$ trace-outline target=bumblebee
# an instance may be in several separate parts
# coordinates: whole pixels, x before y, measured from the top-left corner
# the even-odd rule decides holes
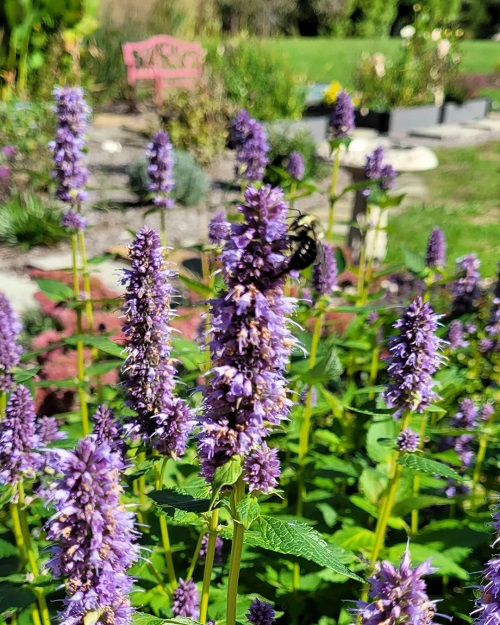
[[[290,252],[286,263],[286,267],[282,270],[280,275],[296,270],[302,270],[317,262],[323,262],[323,249],[320,240],[321,221],[316,217],[308,214],[301,213],[291,222],[288,232],[288,237]]]

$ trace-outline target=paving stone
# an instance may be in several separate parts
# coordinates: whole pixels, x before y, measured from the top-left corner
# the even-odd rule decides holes
[[[475,120],[463,123],[462,126],[469,128],[474,128],[487,130],[500,132],[500,117],[490,117],[480,120]]]
[[[37,307],[38,305],[34,297],[35,293],[39,290],[36,282],[31,281],[28,277],[2,271],[0,274],[0,291],[6,295],[10,302],[13,308],[18,314],[22,314],[28,310]]]
[[[485,133],[485,129],[472,128],[457,124],[443,124],[425,127],[409,132],[410,136],[437,139],[445,141],[446,140],[473,140]]]

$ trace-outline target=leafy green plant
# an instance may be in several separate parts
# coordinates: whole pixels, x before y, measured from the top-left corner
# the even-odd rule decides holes
[[[175,151],[174,156],[174,167],[173,176],[175,181],[172,196],[178,203],[188,207],[199,205],[203,200],[209,188],[209,181],[207,175],[203,170],[196,162],[191,153],[180,151]],[[147,199],[149,194],[148,185],[149,181],[147,172],[148,162],[143,156],[129,166],[128,170],[129,180],[129,184],[132,190],[143,200]]]
[[[230,122],[235,114],[236,106],[227,99],[222,82],[215,76],[211,75],[204,80],[197,89],[189,91],[173,90],[162,107],[161,115],[164,127],[168,132],[175,148],[192,152],[197,161],[203,164],[208,163],[224,151],[228,135]]]
[[[285,129],[271,127],[268,128],[269,158],[269,164],[266,171],[264,181],[276,184],[280,183],[281,179],[275,168],[286,169],[289,157],[292,152],[299,152],[302,156],[304,160],[304,178],[321,177],[324,172],[322,165],[316,155],[316,144],[310,133],[305,130],[295,131],[295,132]]]
[[[28,248],[41,245],[46,246],[52,246],[67,236],[64,230],[60,225],[61,213],[54,205],[45,203],[38,196],[28,193],[11,196],[3,204],[0,211],[0,242],[9,245],[17,245]]]
[[[296,119],[300,117],[304,108],[306,95],[305,78],[294,74],[285,58],[265,44],[255,40],[249,41],[241,37],[224,43],[216,47],[212,46],[208,48],[207,62],[222,78],[228,98],[241,108],[246,108],[253,117],[265,121],[288,118]]]

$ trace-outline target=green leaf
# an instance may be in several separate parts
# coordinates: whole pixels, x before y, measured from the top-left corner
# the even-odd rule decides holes
[[[2,614],[8,610],[21,609],[25,608],[35,602],[36,602],[36,597],[30,589],[12,584],[7,582],[0,583],[0,614]]]
[[[372,531],[362,527],[354,526],[346,527],[334,533],[331,540],[336,544],[354,552],[365,551],[371,551],[375,542],[375,533]]]
[[[251,495],[247,495],[244,499],[239,502],[237,506],[237,511],[238,517],[240,521],[247,530],[255,520],[259,517],[260,513],[260,508],[258,503],[257,498]]]
[[[261,516],[259,520],[260,532],[249,532],[248,540],[254,538],[252,542],[258,546],[280,553],[301,557],[333,570],[345,576],[361,581],[363,580],[342,564],[339,558],[340,552],[325,541],[318,532],[309,526],[299,521],[286,521],[272,517]]]
[[[347,265],[347,262],[346,257],[343,251],[340,247],[336,247],[334,251],[334,254],[336,262],[337,270],[337,274],[339,275],[344,272],[345,269]]]
[[[75,335],[65,339],[64,344],[75,346],[78,342],[82,342],[85,346],[94,347],[105,353],[115,357],[125,359],[124,347],[104,336]]]
[[[241,456],[233,456],[229,461],[215,470],[214,477],[212,483],[213,490],[212,501],[213,503],[222,487],[234,484],[238,479],[242,473],[242,460]]]
[[[402,252],[403,250],[404,261],[407,268],[413,273],[419,275],[424,271],[425,267],[425,262],[423,256],[414,252],[407,248],[403,247]]]
[[[398,463],[404,467],[414,470],[421,473],[427,473],[439,475],[443,477],[453,479],[459,481],[463,481],[463,477],[453,469],[437,461],[418,455],[412,453],[410,454],[406,453],[398,458]]]
[[[85,369],[86,375],[90,377],[95,376],[103,375],[113,370],[121,367],[124,361],[120,360],[109,360],[111,361],[106,361],[96,364],[90,366]]]
[[[23,384],[31,379],[37,375],[41,368],[42,367],[34,367],[34,368],[23,370],[19,369],[15,370],[14,377],[14,381],[19,384]]]
[[[393,453],[392,448],[384,444],[381,444],[381,440],[388,439],[395,442],[399,428],[399,423],[392,418],[372,422],[367,432],[366,445],[367,452],[370,459],[378,463],[388,461]]]
[[[18,551],[17,547],[4,539],[0,537],[0,559],[5,558],[10,556],[14,556],[18,555]]]
[[[318,382],[334,380],[339,378],[343,371],[343,367],[335,349],[332,349],[327,355],[320,359],[318,363],[311,369],[305,372],[301,377],[304,383],[310,385],[318,383]]]
[[[157,490],[147,494],[159,507],[170,507],[190,512],[205,512],[209,510],[210,506],[210,499],[197,499],[191,495],[180,492],[174,489],[165,489],[161,490]]]
[[[184,283],[190,290],[201,295],[207,299],[211,299],[214,295],[214,291],[210,287],[206,285],[202,282],[188,277],[184,275],[179,275],[178,277],[180,281]]]
[[[133,616],[133,625],[199,625],[199,622],[189,618],[183,617],[179,617],[167,619],[163,619],[158,617],[147,614],[136,612]]]
[[[449,498],[434,496],[418,496],[416,497],[410,497],[396,503],[392,511],[392,515],[403,517],[410,513],[413,509],[418,510],[427,508],[434,506],[450,505],[452,502]]]
[[[48,279],[38,279],[36,281],[42,293],[52,301],[59,302],[71,300],[74,296],[73,290],[67,285],[57,281]]]

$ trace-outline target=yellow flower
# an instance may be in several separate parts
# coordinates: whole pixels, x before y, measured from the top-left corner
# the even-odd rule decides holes
[[[327,105],[332,105],[336,100],[338,95],[342,90],[342,86],[339,81],[334,80],[330,84],[323,92],[323,99]]]

